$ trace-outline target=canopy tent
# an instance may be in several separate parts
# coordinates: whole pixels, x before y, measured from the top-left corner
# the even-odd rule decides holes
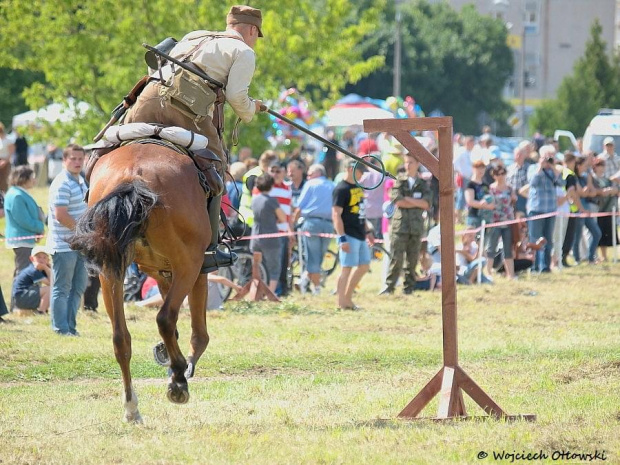
[[[361,103],[357,104],[337,104],[326,112],[326,126],[330,127],[362,125],[364,120],[369,119],[385,119],[394,118],[394,114],[387,110],[378,107],[369,103]]]
[[[12,118],[12,127],[28,126],[34,124],[44,121],[45,122],[53,123],[58,121],[63,122],[68,122],[76,118],[77,116],[86,112],[91,108],[89,104],[82,102],[75,103],[74,99],[69,99],[67,104],[53,103],[37,111],[33,110],[16,115]]]

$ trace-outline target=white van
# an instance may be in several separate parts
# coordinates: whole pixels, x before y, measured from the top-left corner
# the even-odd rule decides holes
[[[583,149],[584,153],[593,152],[596,154],[603,152],[603,140],[607,137],[613,137],[616,147],[620,147],[620,109],[601,109],[597,115],[592,119],[585,132],[583,138]],[[554,139],[558,140],[559,138],[564,136],[569,138],[576,148],[576,140],[573,134],[569,131],[561,130],[557,130],[554,135]]]

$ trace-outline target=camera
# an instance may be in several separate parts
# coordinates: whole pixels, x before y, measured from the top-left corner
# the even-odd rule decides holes
[[[552,157],[550,157],[545,160],[545,161],[550,164],[555,164],[555,159]]]

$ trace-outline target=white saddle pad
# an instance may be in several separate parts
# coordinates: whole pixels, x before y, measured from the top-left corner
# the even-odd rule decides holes
[[[127,124],[112,126],[105,131],[103,138],[110,143],[115,144],[135,139],[154,136],[156,135],[163,139],[184,147],[189,150],[193,151],[206,148],[208,144],[207,137],[179,127],[161,127],[147,123],[129,123]]]

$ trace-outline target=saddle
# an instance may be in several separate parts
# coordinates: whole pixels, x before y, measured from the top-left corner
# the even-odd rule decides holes
[[[132,123],[120,126],[113,126],[107,129],[104,135],[105,142],[100,147],[94,148],[85,169],[85,181],[90,184],[90,177],[95,166],[99,159],[119,147],[136,143],[145,144],[155,144],[167,147],[176,152],[190,157],[196,166],[200,183],[208,197],[222,195],[224,188],[222,177],[219,173],[223,172],[221,160],[212,152],[206,148],[208,141],[206,137],[178,127],[164,127],[159,125],[144,123]]]

